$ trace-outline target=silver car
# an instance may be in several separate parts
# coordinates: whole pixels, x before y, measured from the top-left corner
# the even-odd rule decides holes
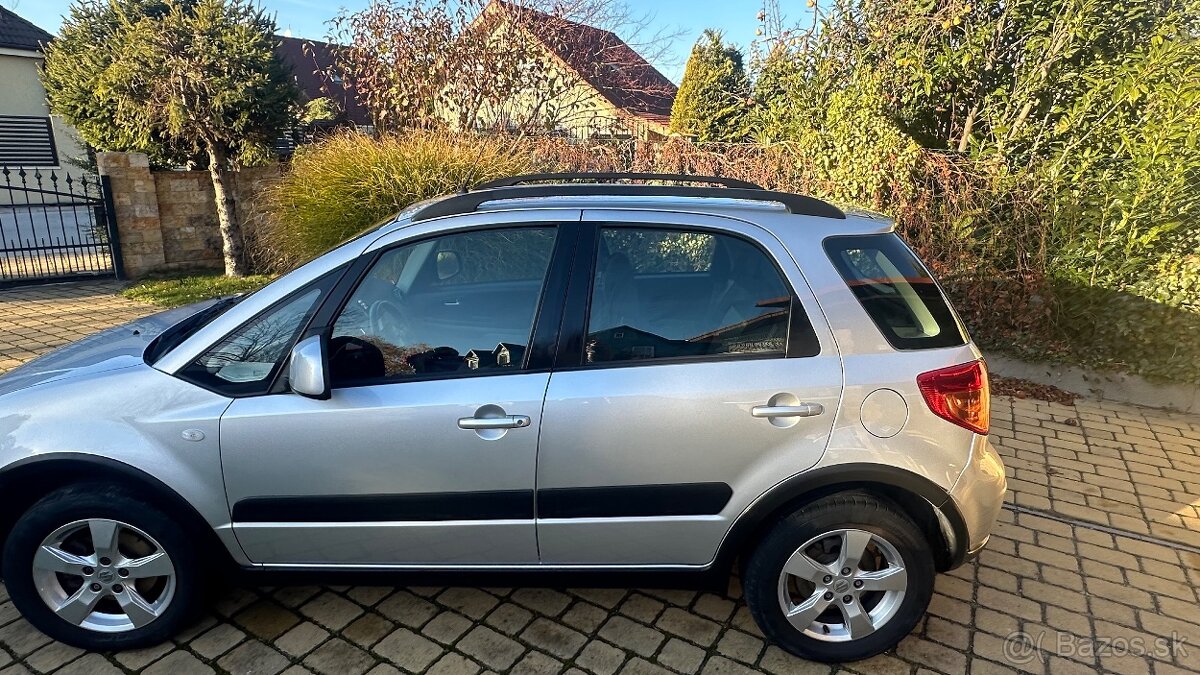
[[[0,377],[0,532],[3,578],[14,604],[33,625],[62,642],[93,650],[127,649],[166,640],[201,606],[205,580],[225,573],[387,573],[398,583],[503,578],[506,585],[644,584],[724,588],[736,560],[751,613],[767,637],[796,655],[823,661],[859,660],[890,648],[914,628],[930,602],[935,574],[959,566],[985,546],[1005,492],[1005,469],[988,441],[989,394],[985,364],[933,278],[884,218],[846,213],[819,200],[718,178],[596,174],[518,177],[422,204],[254,292],[164,312],[62,348]]]

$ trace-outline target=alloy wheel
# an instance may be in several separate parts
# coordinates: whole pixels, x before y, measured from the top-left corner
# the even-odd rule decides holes
[[[167,552],[147,533],[129,524],[109,519],[95,518],[75,521],[57,529],[44,539],[32,558],[33,580],[39,596],[56,615],[69,623],[93,631],[109,633],[125,632],[143,627],[161,616],[170,604],[176,590],[176,570]]]
[[[902,558],[895,547],[880,535],[860,529],[838,529],[814,537],[796,550],[784,564],[779,581],[779,603],[789,623],[809,637],[823,641],[840,642],[860,639],[875,632],[895,616],[901,605],[908,587],[908,576]]]

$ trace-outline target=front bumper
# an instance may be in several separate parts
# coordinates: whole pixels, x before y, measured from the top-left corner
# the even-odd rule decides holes
[[[986,436],[976,436],[969,462],[951,490],[950,495],[961,516],[967,531],[967,539],[963,548],[967,550],[966,560],[975,557],[986,544],[1003,504],[1007,487],[1004,464]]]

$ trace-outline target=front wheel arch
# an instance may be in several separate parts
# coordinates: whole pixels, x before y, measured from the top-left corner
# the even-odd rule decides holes
[[[0,516],[0,550],[15,522],[36,502],[50,492],[73,484],[103,482],[119,485],[151,501],[174,517],[187,531],[200,538],[203,543],[198,548],[204,556],[202,562],[208,568],[231,569],[236,567],[235,561],[213,529],[194,507],[175,491],[157,478],[130,465],[104,457],[63,453],[31,458],[12,464],[0,471],[0,494],[5,495]]]

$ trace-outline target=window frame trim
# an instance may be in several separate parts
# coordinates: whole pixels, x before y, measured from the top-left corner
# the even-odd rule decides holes
[[[744,233],[706,224],[688,223],[686,214],[678,214],[678,222],[653,222],[630,220],[583,220],[567,294],[567,307],[558,355],[553,367],[554,372],[586,371],[622,368],[802,358],[811,358],[822,354],[820,340],[797,292],[775,255],[757,239]],[[788,293],[790,300],[787,334],[783,353],[746,352],[674,357],[661,357],[592,363],[585,362],[587,328],[591,313],[592,293],[598,259],[601,230],[614,229],[673,230],[721,235],[738,239],[755,247],[772,265]]]

